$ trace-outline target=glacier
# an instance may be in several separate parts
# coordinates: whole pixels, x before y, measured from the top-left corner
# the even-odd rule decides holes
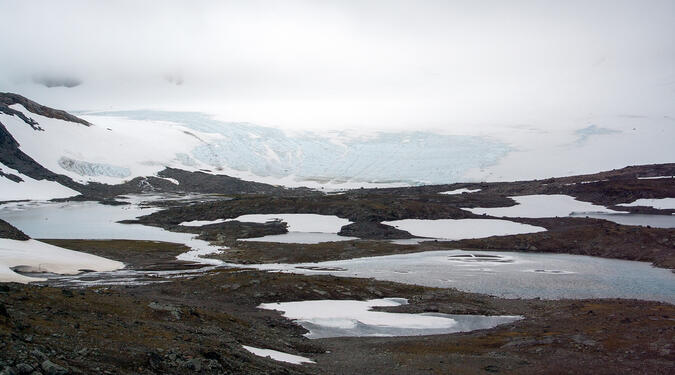
[[[198,145],[189,153],[176,156],[185,164],[194,165],[192,158],[217,170],[226,169],[249,172],[257,176],[279,178],[292,177],[297,180],[325,182],[338,182],[397,183],[410,185],[446,183],[459,181],[468,170],[485,168],[496,163],[511,150],[507,144],[487,137],[468,135],[443,135],[431,132],[415,131],[377,133],[367,136],[354,137],[344,132],[325,134],[310,132],[287,133],[279,129],[251,124],[220,121],[206,114],[197,112],[175,112],[140,110],[89,113],[90,116],[119,116],[135,120],[172,122],[201,133],[220,135]]]

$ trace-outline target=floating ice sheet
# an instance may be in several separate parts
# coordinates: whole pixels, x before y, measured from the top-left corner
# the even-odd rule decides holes
[[[455,240],[507,235],[542,232],[547,230],[540,227],[505,220],[491,219],[444,219],[434,220],[412,219],[384,222],[383,223],[408,232],[416,236]]]

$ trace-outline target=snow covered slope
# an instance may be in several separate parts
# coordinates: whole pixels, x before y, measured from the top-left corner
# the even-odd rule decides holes
[[[0,113],[0,120],[19,143],[21,150],[50,171],[67,176],[78,182],[98,182],[112,184],[117,184],[139,176],[151,176],[168,166],[182,168],[194,169],[200,165],[188,155],[194,148],[209,139],[209,135],[198,134],[184,127],[169,123],[150,121],[138,121],[119,118],[97,117],[95,123],[88,127],[68,121],[47,117],[32,113],[18,103],[9,107],[22,113],[36,121],[42,130],[37,130],[29,126],[19,117]]]
[[[0,163],[0,201],[23,200],[46,200],[58,198],[64,198],[79,195],[79,192],[64,186],[54,181],[42,180],[37,180],[22,174],[19,172]]]

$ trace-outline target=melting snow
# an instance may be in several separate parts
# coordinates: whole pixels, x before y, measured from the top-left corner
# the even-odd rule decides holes
[[[453,190],[449,191],[441,192],[438,194],[452,195],[456,195],[466,193],[473,193],[481,191],[483,189],[473,189],[462,188]]]
[[[313,339],[331,337],[354,336],[360,337],[367,336],[410,336],[449,333],[488,328],[501,324],[515,321],[522,318],[514,316],[481,316],[459,315],[394,313],[372,310],[373,307],[391,307],[407,304],[407,300],[400,298],[384,298],[365,301],[347,300],[324,300],[261,304],[259,308],[282,311],[284,317],[294,320],[309,331],[305,336]]]
[[[308,358],[300,356],[269,349],[264,349],[247,346],[243,345],[243,348],[252,353],[258,356],[263,357],[268,357],[274,360],[284,362],[295,364],[310,363],[315,363],[314,361]]]
[[[11,268],[18,267],[25,272],[48,272],[60,274],[79,274],[82,270],[103,271],[110,271],[123,268],[124,264],[120,262],[93,255],[58,247],[34,240],[21,241],[8,239],[0,239],[0,282],[21,282],[40,281],[45,279],[24,276],[14,272]]]

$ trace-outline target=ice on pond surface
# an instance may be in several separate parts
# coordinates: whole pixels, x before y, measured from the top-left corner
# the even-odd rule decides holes
[[[327,233],[338,233],[344,225],[351,224],[350,220],[331,215],[307,214],[295,214],[253,214],[243,215],[233,219],[228,219],[227,221],[233,220],[243,222],[264,223],[277,220],[287,223],[289,232],[304,232]]]
[[[491,219],[443,219],[433,220],[411,219],[384,222],[382,223],[406,231],[415,236],[455,240],[517,234],[532,233],[546,231],[546,229],[539,227],[505,220]]]
[[[210,264],[223,264],[218,260],[203,258],[201,256],[219,252],[219,248],[211,245],[205,241],[197,239],[194,234],[172,232],[156,227],[133,224],[122,224],[117,221],[134,219],[139,216],[146,215],[156,211],[156,208],[148,208],[136,203],[142,200],[137,197],[131,197],[132,204],[115,206],[100,204],[96,202],[34,202],[7,204],[0,207],[0,217],[33,238],[68,239],[119,239],[161,241],[185,244],[193,250],[177,256],[179,260],[191,261]]]
[[[447,250],[313,263],[289,264],[262,264],[250,266],[258,269],[307,274],[330,274],[335,276],[373,278],[380,280],[434,287],[453,287],[463,291],[487,294],[509,298],[538,298],[550,299],[571,298],[575,299],[592,298],[632,298],[675,303],[675,275],[670,270],[652,267],[649,263],[577,255],[484,251]]]
[[[264,242],[288,243],[309,244],[314,244],[326,242],[346,241],[355,240],[359,238],[338,235],[334,233],[295,232],[288,232],[288,233],[276,235],[270,235],[256,238],[238,239],[241,241]]]
[[[610,210],[603,206],[596,205],[586,202],[579,201],[570,196],[564,195],[529,195],[525,196],[514,196],[510,197],[518,203],[515,206],[490,208],[463,208],[463,209],[479,215],[484,214],[497,217],[522,217],[531,218],[554,217],[561,217],[568,216],[574,213],[621,213],[621,212]]]
[[[586,217],[611,221],[618,224],[627,225],[648,226],[656,228],[675,228],[675,215],[636,214],[629,213],[617,214],[587,213],[582,213],[570,215],[574,217]]]
[[[336,235],[344,225],[352,224],[349,220],[331,215],[305,214],[247,214],[226,221],[234,220],[244,222],[264,223],[276,220],[279,220],[288,224],[288,233],[254,238],[242,239],[244,241],[291,243],[314,244],[324,242],[343,241],[354,240],[359,238]]]
[[[456,189],[451,191],[447,191],[441,192],[438,194],[451,195],[457,195],[465,193],[473,193],[481,191],[483,189],[475,189],[459,188],[461,189]]]
[[[300,356],[278,351],[269,349],[264,349],[243,345],[244,349],[258,356],[263,357],[270,358],[277,361],[285,362],[295,364],[311,363],[315,363],[314,361],[308,358]]]
[[[385,298],[365,301],[347,300],[328,300],[306,301],[261,304],[259,308],[282,311],[284,317],[295,321],[309,331],[305,336],[312,339],[350,336],[354,337],[377,336],[415,336],[422,335],[443,334],[490,328],[502,324],[520,320],[519,316],[494,316],[466,315],[393,313],[381,311],[373,311],[372,307],[393,307],[407,304],[407,300],[400,298]]]
[[[675,209],[675,198],[660,198],[658,199],[637,199],[636,201],[629,203],[618,204],[618,206],[634,207],[635,206],[643,206],[652,207],[656,209]]]

